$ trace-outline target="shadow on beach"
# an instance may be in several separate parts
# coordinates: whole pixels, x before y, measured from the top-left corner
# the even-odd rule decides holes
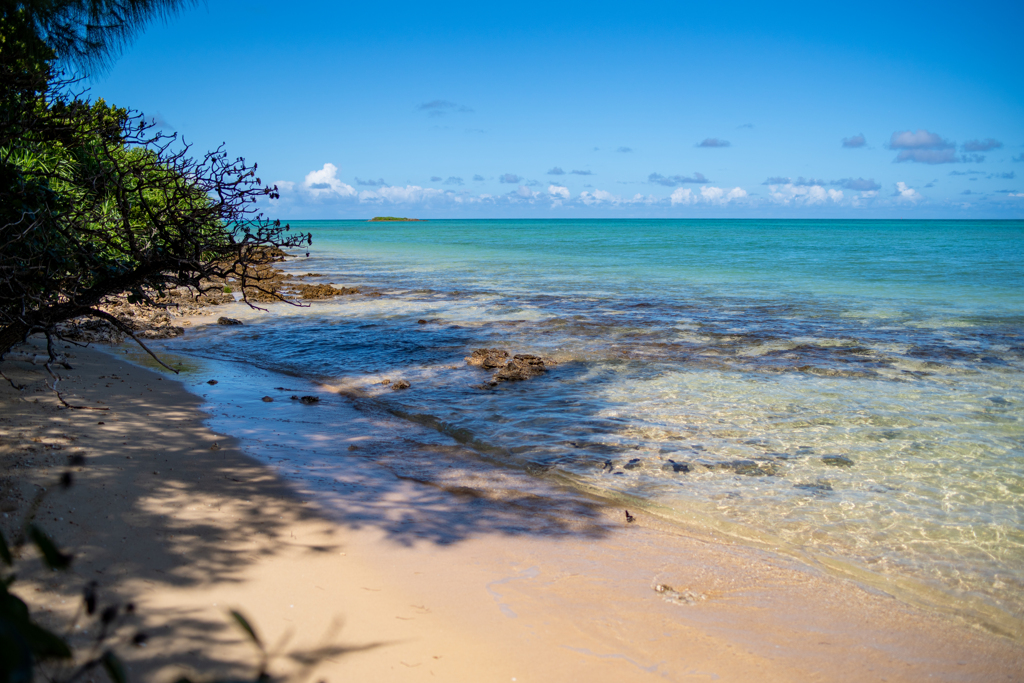
[[[76,350],[75,370],[61,372],[68,402],[93,409],[63,410],[43,383],[39,367],[6,363],[7,375],[28,386],[19,394],[6,384],[2,390],[3,418],[0,425],[7,533],[37,487],[52,485],[72,453],[86,456],[86,466],[76,469],[76,486],[50,496],[40,512],[39,522],[76,557],[71,573],[53,574],[32,561],[19,584],[35,593],[42,619],[66,624],[84,583],[98,581],[101,599],[139,604],[138,625],[152,636],[150,649],[127,654],[132,677],[148,678],[184,667],[206,675],[244,675],[238,663],[256,661],[237,630],[223,618],[225,604],[214,610],[176,606],[159,595],[187,589],[223,593],[252,580],[251,569],[272,558],[292,558],[292,566],[302,566],[346,551],[338,527],[376,531],[388,542],[407,547],[420,543],[446,546],[483,535],[601,538],[609,529],[600,504],[517,471],[495,468],[461,445],[424,444],[404,437],[364,445],[349,458],[279,465],[278,473],[242,454],[237,441],[211,433],[199,408],[202,401],[159,375],[95,350]],[[387,643],[359,641],[359,634],[338,634],[338,626],[322,624],[323,635],[317,643],[278,644],[291,670],[310,669],[314,660],[378,647]],[[268,594],[239,608],[258,612],[276,599]],[[293,577],[281,576],[276,581],[283,591]],[[71,639],[83,646],[89,637],[83,633]]]

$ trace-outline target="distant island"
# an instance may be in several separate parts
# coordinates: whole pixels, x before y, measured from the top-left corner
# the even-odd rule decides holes
[[[403,222],[416,222],[425,220],[423,219],[419,219],[402,217],[382,216],[372,218],[369,222],[376,222],[387,221],[396,222],[394,221]]]

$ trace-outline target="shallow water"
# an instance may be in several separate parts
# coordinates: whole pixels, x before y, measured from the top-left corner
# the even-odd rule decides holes
[[[314,235],[312,254],[286,266],[311,281],[360,286],[383,296],[354,295],[299,308],[275,304],[270,314],[231,309],[259,326],[196,329],[166,348],[213,359],[242,358],[260,368],[319,382],[376,409],[437,431],[490,460],[570,482],[579,487],[780,549],[1022,637],[1024,594],[1024,222],[808,221],[440,221],[398,224],[320,221],[291,224]],[[464,365],[470,350],[485,346],[541,355],[555,362],[545,376],[488,387],[489,372]],[[395,392],[379,383],[383,378],[409,380],[411,389]]]

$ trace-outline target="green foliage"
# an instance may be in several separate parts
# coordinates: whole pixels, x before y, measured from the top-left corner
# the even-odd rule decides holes
[[[265,186],[243,159],[229,159],[221,148],[197,157],[175,137],[154,132],[141,115],[99,100],[89,101],[70,93],[71,84],[55,80],[51,66],[53,51],[33,31],[29,15],[21,10],[0,15],[0,278],[0,356],[31,332],[52,334],[58,322],[83,315],[93,315],[118,323],[96,308],[106,297],[127,293],[135,303],[153,304],[152,294],[176,286],[207,287],[210,278],[234,278],[244,291],[259,284],[276,248],[309,245],[310,235],[288,234],[289,227],[265,219],[254,206],[261,197],[277,197],[276,188]]]

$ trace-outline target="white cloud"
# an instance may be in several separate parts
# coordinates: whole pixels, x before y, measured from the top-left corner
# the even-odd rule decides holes
[[[893,194],[901,200],[915,202],[922,199],[922,195],[912,188],[908,187],[905,182],[900,181],[896,183],[896,192]]]
[[[588,206],[597,205],[612,205],[616,206],[627,205],[649,205],[656,204],[665,200],[660,200],[652,195],[645,195],[638,193],[629,198],[620,197],[604,190],[596,189],[592,192],[582,191],[577,200]]]
[[[704,201],[711,204],[724,205],[732,201],[743,198],[747,196],[747,192],[740,187],[736,187],[728,191],[722,188],[710,186],[701,187],[701,196]]]
[[[380,203],[409,204],[422,203],[431,199],[445,196],[451,193],[435,188],[425,188],[414,185],[409,185],[404,187],[390,186],[381,187],[375,190],[369,190],[359,193],[359,203]]]
[[[828,202],[838,203],[844,199],[844,193],[840,190],[831,189],[827,190],[820,184],[807,185],[803,184],[786,183],[781,185],[769,184],[769,197],[772,202],[788,205],[807,206],[822,205]]]
[[[672,193],[670,196],[671,205],[674,206],[678,204],[687,205],[694,203],[696,200],[691,189],[677,188]]]
[[[614,195],[606,191],[597,189],[592,192],[582,191],[578,199],[588,206],[603,203],[618,203],[622,200]]]
[[[302,188],[314,198],[329,197],[352,197],[357,194],[356,190],[351,186],[337,179],[338,168],[333,163],[325,163],[322,169],[308,173],[305,177]]]
[[[570,197],[570,193],[567,187],[554,185],[553,184],[548,187],[548,193],[554,197],[559,197],[564,200],[568,201]]]

